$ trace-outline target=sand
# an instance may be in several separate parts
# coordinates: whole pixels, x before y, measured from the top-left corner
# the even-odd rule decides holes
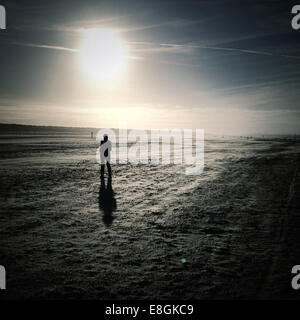
[[[300,264],[299,245],[299,169],[300,143],[285,141],[212,138],[205,141],[205,170],[201,176],[185,176],[184,165],[119,164],[113,166],[112,191],[100,192],[99,165],[95,162],[96,141],[90,139],[89,134],[56,134],[30,135],[20,135],[0,136],[1,149],[0,160],[1,191],[0,240],[0,263],[7,268],[7,291],[0,298],[11,299],[195,299],[299,298],[290,286],[292,265]]]

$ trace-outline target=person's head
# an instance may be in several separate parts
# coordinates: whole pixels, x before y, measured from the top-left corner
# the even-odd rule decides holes
[[[105,133],[103,137],[105,142],[108,140],[108,135],[106,134]]]

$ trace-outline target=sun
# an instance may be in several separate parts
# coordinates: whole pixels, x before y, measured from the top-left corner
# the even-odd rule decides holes
[[[85,34],[80,52],[80,59],[83,70],[92,77],[99,80],[110,80],[116,78],[121,72],[125,64],[126,58],[126,47],[122,41],[113,30],[107,29],[87,29]]]

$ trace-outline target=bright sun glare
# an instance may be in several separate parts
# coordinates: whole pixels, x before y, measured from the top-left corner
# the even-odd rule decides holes
[[[99,80],[109,80],[114,78],[120,74],[124,66],[126,58],[126,49],[124,44],[113,30],[105,29],[90,29],[86,30],[82,45],[80,52],[81,63],[84,71],[91,76]]]

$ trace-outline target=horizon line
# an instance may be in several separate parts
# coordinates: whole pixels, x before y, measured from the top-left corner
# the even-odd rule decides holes
[[[115,128],[95,127],[91,127],[71,126],[47,125],[35,125],[15,123],[4,123],[0,122],[0,126],[11,125],[17,126],[34,127],[41,127],[62,128],[68,128],[73,129],[71,128],[78,129],[109,129],[114,130],[121,129],[119,128]],[[207,132],[209,133],[204,133],[204,134],[220,136],[244,137],[255,136],[300,136],[300,133],[289,133],[285,134],[275,133],[259,133],[239,134],[221,134],[213,133]],[[158,129],[142,129],[130,128],[126,128],[126,130],[142,130],[146,131],[155,130],[172,130],[170,129],[162,129],[164,128]],[[197,130],[195,129],[190,129],[193,130]],[[185,129],[180,129],[183,130]]]

